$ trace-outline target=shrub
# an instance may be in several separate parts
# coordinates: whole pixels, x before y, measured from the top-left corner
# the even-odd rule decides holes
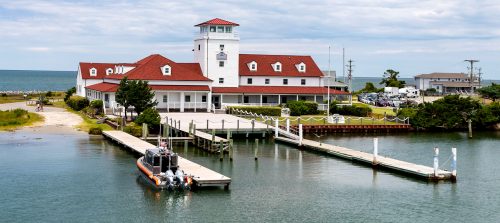
[[[71,87],[73,88],[68,89],[65,93],[64,101],[66,102],[75,92],[76,94],[76,87]]]
[[[44,95],[47,97],[52,97],[53,95],[54,94],[50,91],[49,91]]]
[[[3,97],[7,97],[7,94],[6,93],[2,93],[1,97],[2,96]]]
[[[161,118],[157,110],[153,108],[148,108],[142,112],[136,119],[134,122],[138,125],[142,125],[144,123],[148,124],[148,128],[152,128],[154,126],[158,126],[160,123]]]
[[[123,131],[137,137],[141,137],[142,135],[142,126],[138,126],[134,124],[131,124],[131,125],[124,127]]]
[[[101,135],[102,133],[102,128],[98,127],[93,127],[89,129],[89,134],[94,135]]]
[[[67,101],[66,99],[66,104],[74,110],[76,111],[80,111],[81,110],[89,105],[89,103],[88,99],[85,98],[80,96],[71,96]]]
[[[307,115],[314,115],[319,113],[318,110],[318,105],[316,102],[308,101],[291,101],[287,103],[287,106],[290,110],[290,115],[294,116]]]
[[[339,106],[335,104],[337,103],[332,103],[330,107],[330,113],[334,114],[347,115],[353,116],[364,117],[369,116],[370,113],[371,115],[372,110],[370,107],[354,105],[350,106]]]
[[[269,116],[281,116],[281,109],[280,107],[272,106],[229,106],[227,112],[228,113],[232,112],[232,110],[237,109],[249,112],[255,113],[260,115]]]
[[[103,114],[103,101],[101,100],[94,100],[90,102],[90,107],[94,109],[95,113],[95,115],[99,114]]]

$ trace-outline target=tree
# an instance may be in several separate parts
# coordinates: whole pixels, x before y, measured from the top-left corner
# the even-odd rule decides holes
[[[155,106],[159,103],[154,100],[155,95],[151,88],[149,86],[147,81],[140,80],[138,81],[129,81],[130,89],[130,104],[135,107],[134,108],[138,116],[139,115],[146,109],[151,108]]]
[[[71,87],[73,88],[68,89],[65,94],[64,101],[66,102],[75,92],[76,94],[76,87]]]
[[[489,98],[494,101],[496,101],[496,99],[500,98],[500,85],[498,85],[494,83],[493,82],[491,86],[481,88],[477,90],[481,96],[486,97],[484,98]]]
[[[157,110],[153,108],[150,107],[150,108],[145,109],[137,118],[134,122],[139,125],[141,125],[144,123],[148,124],[148,128],[151,129],[155,126],[157,126],[160,124],[161,118]]]
[[[379,92],[379,89],[376,88],[373,83],[369,82],[366,82],[365,85],[365,87],[357,92],[355,93],[362,93],[375,92]]]
[[[124,77],[120,82],[118,89],[117,89],[115,98],[116,102],[123,106],[125,109],[125,120],[127,120],[127,109],[131,106],[131,102],[130,85],[127,77]]]
[[[398,78],[399,72],[391,69],[389,69],[384,72],[384,73],[382,81],[379,83],[384,85],[387,87],[395,87],[402,88],[406,84],[405,81],[399,81]]]

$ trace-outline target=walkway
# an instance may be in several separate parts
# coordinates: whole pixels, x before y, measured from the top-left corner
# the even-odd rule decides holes
[[[66,109],[49,106],[44,106],[44,111],[35,113],[42,115],[45,119],[45,121],[36,126],[59,126],[74,127],[78,125],[83,122],[83,119],[79,116],[70,112],[64,110]],[[27,106],[25,102],[18,102],[12,103],[0,104],[0,110],[8,110],[20,108],[26,110],[30,112],[35,112],[36,106]]]

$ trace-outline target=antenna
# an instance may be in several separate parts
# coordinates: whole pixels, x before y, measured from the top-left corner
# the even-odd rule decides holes
[[[470,75],[469,82],[470,92],[473,93],[473,88],[472,84],[473,76],[474,63],[479,62],[479,60],[469,59],[468,60],[464,60],[464,62],[469,62],[470,64]]]

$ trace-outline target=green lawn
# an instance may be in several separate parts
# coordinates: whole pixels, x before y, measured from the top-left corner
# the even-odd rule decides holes
[[[21,109],[14,109],[16,110],[2,111],[0,109],[0,131],[5,131],[17,129],[17,128],[26,126],[30,126],[34,124],[39,122],[43,122],[44,118],[40,115],[35,113],[29,112],[25,110]]]

